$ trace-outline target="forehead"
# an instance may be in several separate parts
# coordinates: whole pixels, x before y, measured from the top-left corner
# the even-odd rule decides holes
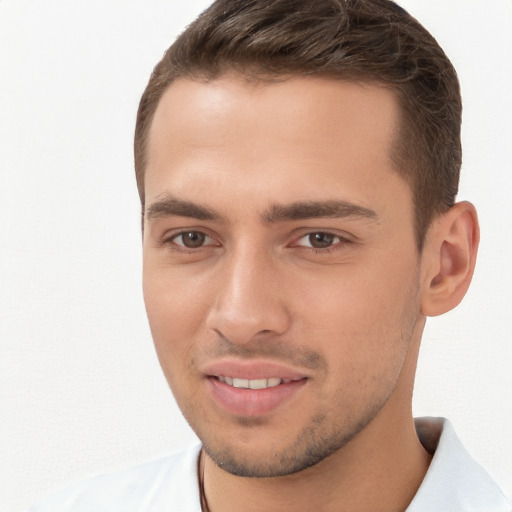
[[[328,190],[340,184],[343,194],[359,196],[361,203],[369,201],[392,174],[397,177],[390,155],[398,123],[398,108],[394,94],[382,85],[350,82],[332,79],[295,77],[276,82],[251,82],[237,74],[227,74],[207,83],[185,79],[176,80],[164,94],[156,111],[149,134],[146,176],[146,199],[168,192],[179,193],[194,181],[194,194],[208,194],[212,187],[221,192],[223,185],[236,185],[240,191],[278,195],[274,200],[282,202],[300,199],[323,200]],[[309,185],[309,198],[296,197],[305,194],[304,181]],[[233,186],[226,188],[227,193],[233,193]]]

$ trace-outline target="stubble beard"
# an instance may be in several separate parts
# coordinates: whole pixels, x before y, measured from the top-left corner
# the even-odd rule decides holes
[[[219,468],[235,476],[243,477],[264,478],[280,477],[295,474],[318,464],[343,448],[363,430],[375,417],[386,403],[389,395],[381,402],[373,404],[359,421],[352,423],[347,419],[344,425],[335,424],[335,428],[327,426],[331,419],[326,415],[319,414],[313,417],[309,423],[298,435],[295,440],[279,452],[273,452],[271,456],[265,455],[250,454],[249,456],[241,455],[234,446],[227,444],[222,447],[213,445],[203,438],[203,449]],[[241,423],[248,424],[247,419],[242,419]]]
[[[364,430],[380,413],[394,392],[404,366],[400,366],[393,380],[382,386],[387,387],[387,394],[374,396],[363,412],[350,411],[350,407],[342,403],[332,404],[332,409],[345,410],[344,421],[333,421],[333,417],[327,412],[318,411],[292,442],[279,451],[259,456],[255,453],[241,454],[230,440],[225,438],[209,443],[209,435],[204,436],[198,435],[203,443],[203,449],[218,467],[235,476],[261,478],[280,477],[295,474],[316,465],[342,449]],[[254,418],[239,418],[239,424],[247,429],[262,427],[265,420]],[[415,321],[409,316],[409,320],[402,333],[402,343],[409,345],[414,328]]]
[[[181,410],[203,444],[203,449],[219,468],[235,476],[259,478],[272,478],[296,474],[318,464],[343,448],[357,436],[377,417],[392,395],[399,381],[411,342],[417,319],[416,307],[419,287],[419,270],[415,281],[412,282],[410,293],[402,311],[402,329],[399,335],[400,344],[404,350],[402,360],[395,369],[394,376],[381,383],[380,389],[387,389],[387,393],[374,395],[363,411],[352,408],[355,402],[351,400],[331,404],[328,411],[317,411],[290,443],[279,450],[273,450],[272,453],[258,454],[253,451],[247,454],[240,453],[235,443],[226,437],[215,439],[215,433],[208,432],[206,436],[189,419],[195,416],[186,413],[187,406]],[[265,420],[258,418],[245,418],[239,417],[238,421],[240,425],[248,429],[264,427]],[[329,413],[334,409],[345,412],[343,421],[337,421]],[[322,360],[321,355],[315,359],[315,364]],[[343,390],[339,390],[340,396],[343,396]],[[212,429],[212,423],[205,423]]]

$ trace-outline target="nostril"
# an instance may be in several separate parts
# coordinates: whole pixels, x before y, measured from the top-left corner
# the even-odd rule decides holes
[[[281,335],[289,329],[291,317],[286,308],[277,299],[273,301],[267,296],[265,300],[254,303],[239,301],[235,302],[218,300],[209,311],[206,320],[206,327],[222,339],[228,340],[230,344],[239,345],[244,345],[257,339],[268,338]]]

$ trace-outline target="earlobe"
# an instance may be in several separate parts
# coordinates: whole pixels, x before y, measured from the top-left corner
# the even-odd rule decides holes
[[[456,204],[432,223],[428,233],[422,257],[422,312],[427,316],[436,316],[451,310],[459,304],[467,291],[471,281],[475,265],[479,239],[479,228],[476,210],[470,202],[461,202]]]

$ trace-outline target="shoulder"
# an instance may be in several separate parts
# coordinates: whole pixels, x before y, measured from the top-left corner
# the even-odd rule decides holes
[[[166,510],[179,510],[185,512],[200,512],[197,477],[197,463],[200,447],[195,446],[189,450],[130,468],[119,472],[97,476],[77,483],[61,491],[51,495],[41,503],[31,508],[28,512],[143,512]]]

